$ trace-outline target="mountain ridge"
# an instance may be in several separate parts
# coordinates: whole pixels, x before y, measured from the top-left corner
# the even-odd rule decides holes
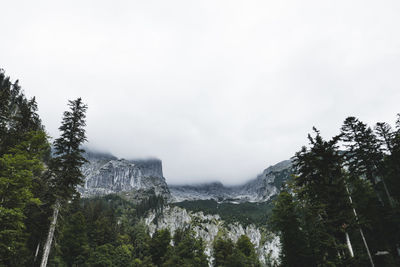
[[[292,165],[290,160],[286,160],[270,166],[253,179],[246,182],[240,185],[227,186],[218,181],[207,183],[175,185],[169,185],[163,175],[162,161],[156,158],[128,160],[126,159],[120,159],[109,153],[94,152],[89,150],[84,155],[88,162],[82,168],[82,172],[84,176],[84,185],[78,187],[78,191],[85,197],[98,196],[113,193],[128,193],[133,194],[154,191],[156,195],[162,195],[170,202],[179,202],[187,200],[205,200],[212,199],[218,201],[228,201],[233,203],[240,202],[264,202],[269,200],[273,196],[279,193],[282,183],[290,178]]]

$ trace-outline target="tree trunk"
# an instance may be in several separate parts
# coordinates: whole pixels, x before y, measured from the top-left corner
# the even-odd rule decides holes
[[[373,260],[367,243],[362,229],[360,225],[360,227],[359,230],[365,247],[370,261],[372,267],[374,267],[375,266]],[[353,203],[351,195],[349,190],[346,184],[346,188],[348,195],[350,204],[353,205]],[[358,222],[358,216],[356,211],[354,207],[352,207],[353,211],[354,214],[357,222]]]
[[[392,209],[394,206],[393,201],[391,196],[389,192],[386,184],[383,178],[381,179],[385,190],[386,195],[387,195],[388,200],[391,207]]]
[[[348,232],[345,232],[347,246],[349,250],[350,256],[353,257],[354,257],[354,254],[351,242],[349,236]]]
[[[46,242],[44,248],[43,256],[42,257],[42,261],[40,267],[46,267],[47,265],[48,258],[49,256],[53,238],[56,226],[59,210],[61,205],[59,200],[56,200],[55,206],[54,207],[52,219],[49,230]]]
[[[38,255],[40,246],[40,242],[38,242],[38,243],[35,254],[34,258],[34,262],[35,264]]]
[[[369,249],[365,238],[363,232],[361,228],[359,228],[360,234],[362,238],[364,244],[366,248],[369,259],[372,267],[374,267],[375,266],[373,260]]]

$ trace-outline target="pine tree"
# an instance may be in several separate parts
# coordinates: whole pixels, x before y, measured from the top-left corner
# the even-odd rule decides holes
[[[298,197],[306,206],[310,206],[317,220],[319,220],[324,229],[319,232],[323,234],[316,244],[312,244],[319,250],[319,259],[322,265],[337,264],[343,264],[349,257],[346,248],[345,232],[342,226],[349,224],[353,219],[345,185],[345,177],[342,168],[342,157],[338,150],[338,142],[341,136],[337,136],[328,141],[323,140],[318,130],[313,127],[316,137],[308,136],[311,146],[309,150],[305,146],[294,156],[294,168],[296,176],[294,181],[295,185],[298,189]]]
[[[234,246],[234,244],[231,239],[216,238],[213,243],[213,249],[214,263],[213,261],[214,266],[219,267],[224,266],[228,266],[228,260],[230,256],[233,252]]]
[[[274,229],[280,233],[281,253],[280,257],[282,266],[311,266],[315,265],[310,262],[310,252],[306,240],[306,236],[301,229],[301,224],[296,205],[291,194],[287,190],[283,189],[279,194],[274,206],[270,220]]]
[[[55,188],[57,191],[57,195],[64,199],[70,199],[76,192],[76,185],[82,184],[83,178],[80,168],[86,161],[83,155],[84,151],[80,146],[87,140],[84,127],[85,128],[86,124],[85,121],[87,106],[82,103],[82,98],[77,99],[69,102],[70,111],[65,111],[63,117],[62,124],[59,128],[61,135],[54,143],[55,157],[51,166],[56,178],[55,183]]]
[[[50,154],[50,147],[38,114],[35,98],[27,99],[17,81],[13,83],[0,68],[0,177],[0,193],[1,197],[0,210],[0,218],[1,230],[0,247],[7,249],[0,253],[0,262],[8,261],[7,266],[20,266],[25,261],[29,262],[34,253],[38,243],[32,244],[31,240],[40,235],[40,228],[33,224],[44,212],[34,212],[40,209],[43,210],[43,199],[40,193],[45,191],[44,168]],[[20,257],[10,257],[17,252]]]
[[[17,154],[13,155],[7,154],[0,158],[0,244],[0,265],[13,266],[18,266],[23,257],[26,256],[23,252],[25,249],[26,234],[25,229],[25,209],[27,205],[31,203],[36,205],[40,203],[39,199],[35,198],[32,192],[32,181],[34,177],[34,172],[40,171],[43,167],[40,161],[34,160],[30,160],[23,154]]]
[[[56,157],[51,161],[50,168],[54,178],[54,189],[56,196],[56,200],[54,205],[52,218],[42,258],[41,267],[47,266],[47,262],[50,251],[58,216],[59,210],[63,201],[68,200],[76,194],[76,186],[84,181],[82,180],[83,176],[80,169],[80,167],[86,162],[82,154],[85,151],[80,147],[86,140],[85,130],[84,128],[86,125],[85,121],[87,106],[83,103],[81,98],[77,99],[69,102],[70,111],[65,111],[64,114],[61,126],[58,128],[61,132],[61,136],[55,140],[54,145],[55,153]]]
[[[69,265],[67,266],[73,266],[73,264],[78,264],[80,260],[86,258],[88,254],[89,250],[86,228],[86,222],[85,218],[82,213],[79,211],[69,217],[62,232],[62,237],[60,241],[61,245],[61,250],[64,261]]]
[[[164,261],[165,261],[165,257],[170,248],[171,235],[168,229],[163,229],[155,232],[150,242],[150,252],[152,256],[152,262],[158,266],[161,266]]]
[[[346,159],[346,163],[349,173],[353,176],[360,177],[364,177],[371,182],[383,204],[384,202],[378,188],[378,184],[381,180],[384,186],[385,192],[389,201],[391,198],[382,176],[382,167],[383,155],[380,147],[380,143],[374,134],[371,128],[370,128],[365,124],[354,117],[347,117],[341,129],[342,133],[341,138],[344,142],[344,145],[348,148],[345,153]]]

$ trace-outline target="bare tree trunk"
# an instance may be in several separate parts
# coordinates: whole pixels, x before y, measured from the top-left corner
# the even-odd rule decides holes
[[[375,266],[373,260],[369,249],[366,241],[365,237],[361,228],[359,228],[360,234],[362,238],[364,244],[366,248],[369,259],[372,267],[374,267]]]
[[[393,208],[394,206],[392,198],[389,192],[386,184],[383,178],[381,179],[385,190],[385,192],[388,198],[390,206]]]
[[[354,258],[354,254],[351,242],[349,236],[348,232],[345,232],[347,246],[349,250],[349,252],[352,258],[353,256]]]
[[[40,242],[39,241],[36,249],[34,260],[34,264],[35,263],[37,258],[40,246]]]
[[[372,267],[374,267],[375,266],[373,260],[367,243],[364,235],[363,232],[362,228],[361,227],[359,228],[360,234],[361,236],[365,247],[370,261]],[[353,203],[351,195],[349,190],[346,184],[346,188],[349,198],[350,204],[353,205]],[[354,207],[353,208],[353,212],[355,216],[357,223],[358,221],[358,216],[356,211]]]
[[[40,267],[46,267],[47,265],[48,258],[49,256],[53,238],[56,226],[59,210],[61,205],[59,200],[57,200],[54,207],[52,219],[49,230],[46,242],[44,248],[43,256],[42,257],[42,261]]]

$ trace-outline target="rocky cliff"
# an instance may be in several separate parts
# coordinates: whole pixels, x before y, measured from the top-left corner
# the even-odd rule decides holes
[[[83,197],[88,197],[98,195],[103,195],[112,193],[129,192],[145,192],[149,191],[153,192],[157,195],[162,195],[169,199],[170,193],[162,171],[162,162],[158,159],[134,160],[118,159],[114,155],[89,152],[84,155],[88,161],[82,168],[82,172],[85,178],[84,186],[77,187]]]
[[[220,183],[213,183],[193,185],[174,185],[170,186],[173,201],[178,202],[186,200],[198,200],[213,199],[219,201],[242,202],[250,201],[251,202],[259,202],[268,200],[279,192],[283,182],[291,178],[291,169],[292,165],[290,160],[286,160],[281,162],[266,169],[254,179],[242,185],[236,186],[225,186]]]
[[[88,161],[82,168],[85,179],[84,186],[78,188],[83,197],[88,197],[96,195],[103,195],[113,193],[128,192],[133,196],[138,197],[133,192],[144,192],[153,191],[158,195],[162,195],[174,202],[180,202],[186,200],[200,200],[213,199],[217,201],[242,202],[258,202],[267,201],[273,196],[279,193],[282,183],[290,178],[291,174],[291,160],[283,161],[266,169],[254,179],[238,186],[225,186],[218,182],[205,184],[189,185],[172,185],[168,186],[163,176],[162,163],[160,159],[133,160],[119,159],[112,155],[101,153],[88,152],[84,155]]]
[[[167,206],[162,211],[154,212],[150,212],[145,219],[145,223],[149,228],[150,234],[153,235],[156,230],[163,229],[169,229],[172,235],[177,229],[182,228],[189,227],[195,232],[196,236],[203,239],[205,246],[205,253],[209,258],[211,266],[213,250],[213,242],[216,237],[228,238],[236,242],[241,235],[247,235],[255,246],[258,257],[262,263],[269,265],[278,261],[279,251],[279,238],[275,235],[261,228],[259,228],[251,224],[245,227],[238,223],[227,224],[217,215],[206,215],[202,212],[189,212],[185,209],[177,207]]]

